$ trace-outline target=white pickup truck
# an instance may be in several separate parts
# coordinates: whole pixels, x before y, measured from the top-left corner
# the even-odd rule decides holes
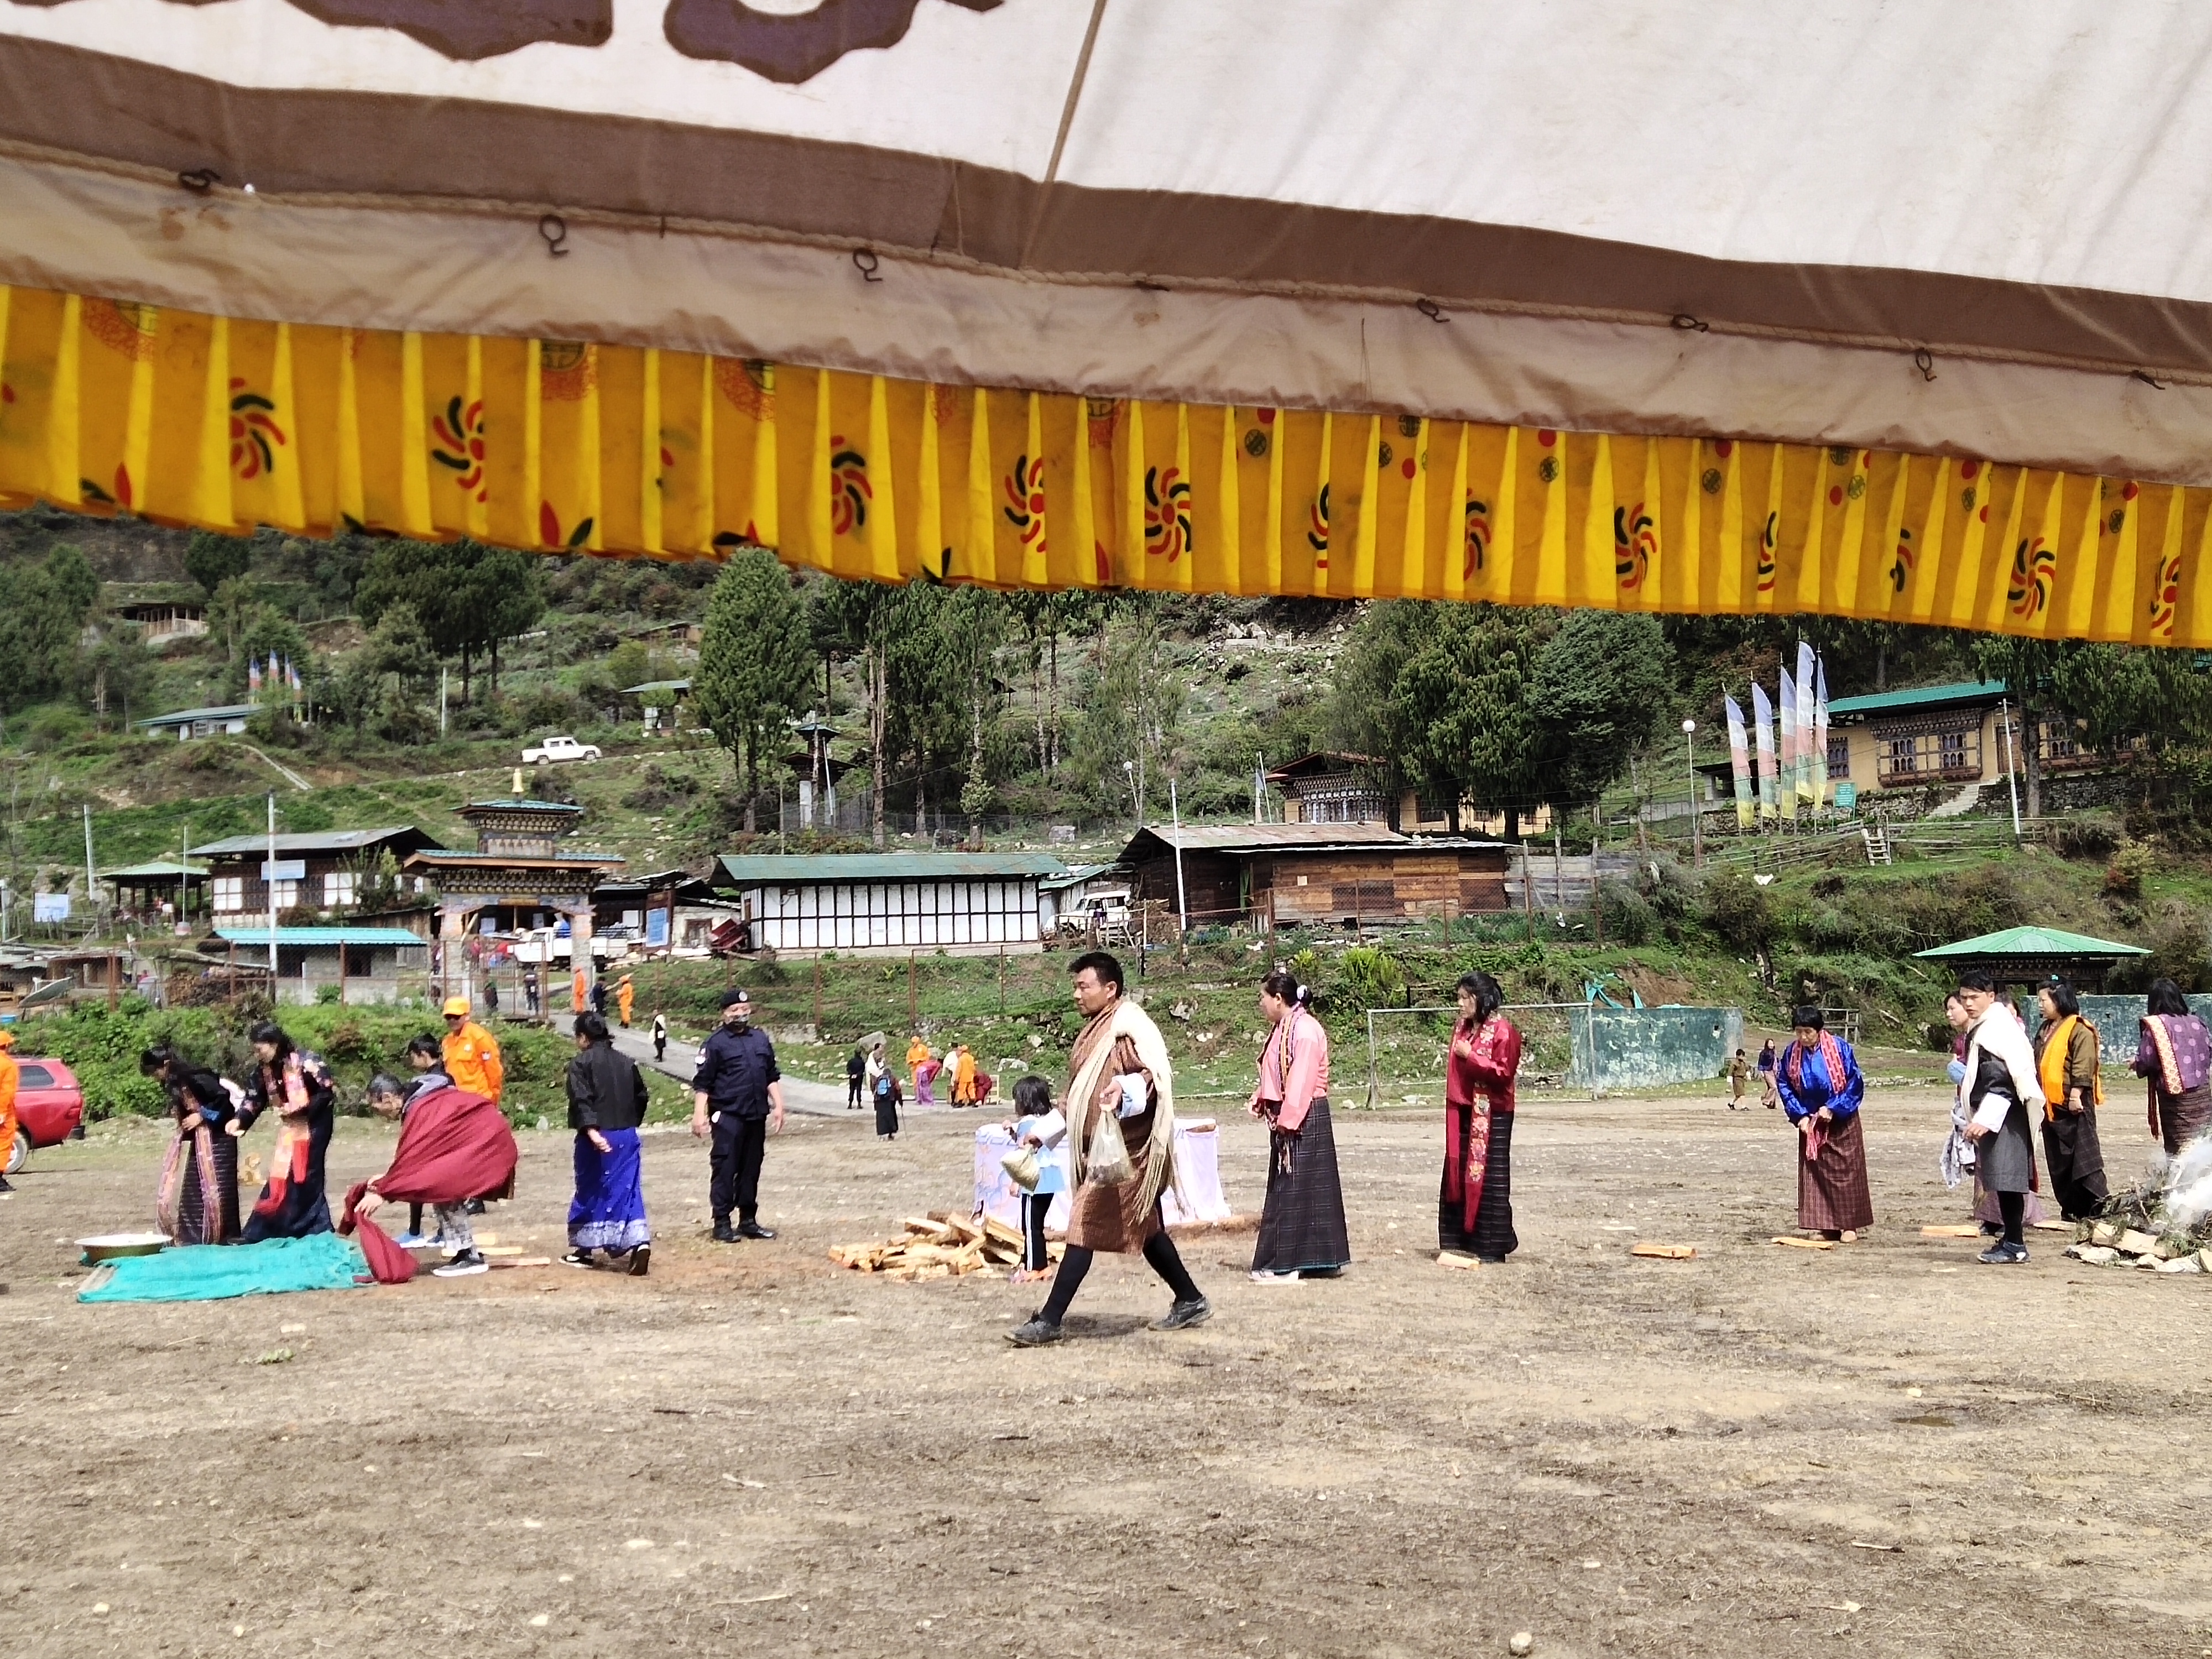
[[[540,765],[558,762],[580,761],[597,761],[602,758],[602,751],[596,746],[580,744],[570,735],[556,735],[544,739],[542,743],[521,752],[524,764]]]

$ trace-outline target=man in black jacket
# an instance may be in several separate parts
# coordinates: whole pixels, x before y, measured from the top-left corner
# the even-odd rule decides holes
[[[575,1053],[566,1074],[570,1126],[578,1134],[575,1160],[576,1190],[568,1223],[572,1249],[562,1258],[569,1266],[592,1266],[594,1250],[623,1259],[629,1274],[642,1277],[650,1267],[650,1235],[642,1194],[641,1150],[637,1131],[650,1102],[647,1086],[636,1062],[614,1049],[607,1026],[599,1015],[587,1012],[574,1019]]]
[[[768,1034],[751,1025],[750,997],[744,989],[728,992],[722,1000],[722,1024],[702,1047],[694,1080],[693,1134],[711,1139],[711,1197],[716,1242],[733,1243],[741,1238],[773,1239],[775,1232],[757,1223],[757,1191],[767,1135],[783,1127],[785,1110],[773,1042]],[[738,1218],[734,1230],[730,1220],[733,1206]]]

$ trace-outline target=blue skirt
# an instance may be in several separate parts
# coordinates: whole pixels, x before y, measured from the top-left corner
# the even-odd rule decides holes
[[[641,1186],[641,1146],[636,1129],[602,1131],[611,1150],[602,1155],[585,1133],[577,1133],[574,1144],[574,1194],[568,1217],[568,1239],[573,1249],[623,1253],[651,1241]]]

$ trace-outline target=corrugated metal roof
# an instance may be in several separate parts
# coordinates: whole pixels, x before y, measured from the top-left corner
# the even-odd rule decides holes
[[[135,723],[141,726],[179,725],[196,721],[249,718],[259,711],[256,704],[210,707],[181,710],[139,720]]]
[[[408,930],[392,927],[331,926],[278,927],[275,940],[279,946],[321,946],[406,947],[428,945],[425,939]],[[267,927],[226,927],[215,929],[216,936],[234,945],[266,948],[270,939]]]
[[[2028,926],[2006,929],[1915,953],[1918,957],[1938,959],[1992,959],[2008,957],[2046,958],[2072,957],[2115,958],[2148,956],[2150,952],[2142,947],[2051,928]]]
[[[434,848],[438,844],[428,834],[410,824],[359,830],[277,834],[273,841],[277,854],[356,851],[392,838],[411,836],[419,838],[420,844]],[[265,853],[273,839],[261,832],[227,838],[188,848],[188,856],[210,856]]]
[[[1087,881],[1115,867],[1109,864],[1089,863],[1068,867],[1063,873],[1040,880],[1040,886],[1048,890],[1061,889]]]
[[[101,878],[142,881],[161,878],[173,879],[181,877],[204,877],[209,873],[205,866],[182,864],[173,860],[154,860],[149,862],[106,870],[100,872]]]
[[[1843,717],[1894,713],[1917,708],[1931,708],[1999,697],[2007,695],[2007,684],[2002,680],[1957,683],[1833,700],[1830,703],[1831,720]]]
[[[718,860],[720,869],[715,885],[740,886],[860,882],[1016,879],[1058,876],[1066,873],[1063,861],[1049,854],[1023,853],[991,854],[897,853],[887,854],[788,855],[724,855]]]
[[[1351,823],[1282,823],[1265,824],[1149,826],[1137,834],[1123,854],[1125,862],[1145,836],[1152,836],[1170,848],[1225,852],[1316,851],[1352,848],[1414,847],[1418,842],[1382,825]]]

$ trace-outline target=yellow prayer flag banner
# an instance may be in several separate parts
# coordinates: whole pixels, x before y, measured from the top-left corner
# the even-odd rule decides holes
[[[258,524],[305,536],[364,532],[623,557],[719,560],[747,545],[849,579],[958,580],[1005,587],[1126,586],[1180,592],[1409,598],[1705,613],[1797,611],[1931,623],[2032,635],[2212,647],[2212,490],[2057,474],[1982,458],[1471,423],[1412,412],[1226,408],[905,381],[824,369],[604,344],[293,326],[0,287],[0,500],[242,533]]]

